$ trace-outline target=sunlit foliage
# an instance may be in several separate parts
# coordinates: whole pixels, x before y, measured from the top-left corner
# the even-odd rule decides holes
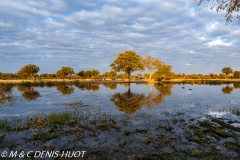
[[[119,53],[116,59],[110,65],[114,71],[119,72],[124,72],[128,74],[128,80],[130,81],[131,74],[133,71],[144,70],[144,65],[142,61],[141,60],[141,56],[136,53],[136,52],[129,50],[126,51],[122,53]]]
[[[69,67],[62,67],[61,69],[56,72],[56,77],[60,79],[63,79],[68,78],[68,79],[72,78],[72,77],[75,72],[74,72],[73,68]]]
[[[17,76],[22,79],[33,79],[37,77],[37,74],[40,70],[40,68],[34,64],[29,64],[27,65],[26,65],[17,72]]]
[[[145,66],[149,71],[149,77],[150,81],[152,79],[152,75],[153,71],[154,71],[162,67],[163,64],[164,66],[164,63],[157,58],[155,58],[151,56],[147,56],[144,58],[142,58],[142,60]]]
[[[229,75],[233,73],[233,71],[231,67],[225,67],[222,69],[222,73],[226,74],[226,75],[228,79]]]

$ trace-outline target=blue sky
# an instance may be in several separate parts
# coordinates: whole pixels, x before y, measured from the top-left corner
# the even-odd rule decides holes
[[[15,73],[26,64],[35,64],[40,67],[40,73],[55,73],[63,66],[69,66],[73,68],[75,72],[96,68],[102,73],[110,70],[109,64],[114,60],[119,53],[128,50],[133,50],[144,57],[148,55],[159,58],[167,64],[172,65],[175,73],[220,73],[222,68],[229,65],[234,70],[240,70],[239,59],[240,61],[240,26],[235,18],[231,24],[225,25],[225,12],[217,13],[204,5],[199,7],[193,0],[127,0],[123,1],[115,0],[12,0],[2,0],[0,3],[0,72],[8,72]]]

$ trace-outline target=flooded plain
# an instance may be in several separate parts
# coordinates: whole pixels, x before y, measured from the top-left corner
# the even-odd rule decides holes
[[[10,86],[10,91],[11,98],[0,100],[0,117],[31,116],[41,113],[59,112],[73,109],[75,107],[87,107],[89,110],[105,112],[115,115],[124,114],[136,114],[139,112],[145,112],[150,114],[153,116],[163,112],[182,112],[187,113],[194,118],[209,115],[216,115],[221,116],[224,112],[232,106],[239,106],[240,102],[240,84],[223,84],[219,85],[199,84],[182,84],[142,83],[138,84],[134,83],[81,83],[68,85],[64,83],[55,85],[48,85],[36,86],[28,84],[19,84]]]
[[[96,159],[100,158],[119,159],[123,158],[132,159],[173,159],[182,158],[211,159],[238,158],[240,155],[240,106],[240,83],[218,84],[201,84],[147,83],[91,83],[62,83],[32,84],[28,83],[20,84],[4,84],[6,91],[1,93],[1,97],[5,97],[0,100],[0,151],[7,150],[32,150],[31,147],[34,146],[34,150],[76,150],[80,148],[87,150],[86,159]]]

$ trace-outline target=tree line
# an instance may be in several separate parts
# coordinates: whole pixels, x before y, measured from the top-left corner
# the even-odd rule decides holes
[[[225,67],[222,69],[222,73],[218,74],[211,73],[207,75],[199,74],[183,74],[185,73],[177,74],[172,71],[172,66],[166,64],[162,61],[157,58],[150,56],[142,57],[134,51],[130,50],[126,51],[118,54],[115,60],[110,64],[111,70],[102,74],[101,75],[98,69],[86,70],[82,70],[78,72],[75,72],[74,69],[68,66],[62,68],[56,71],[56,73],[54,74],[45,73],[38,75],[40,69],[37,65],[33,64],[27,64],[16,73],[0,73],[0,79],[8,80],[15,79],[35,79],[33,80],[40,79],[89,79],[104,80],[109,79],[113,80],[120,79],[128,79],[129,81],[132,79],[146,79],[160,81],[160,80],[181,79],[240,79],[240,71],[235,71],[230,67]],[[136,75],[131,74],[136,71],[140,72],[144,72],[145,70],[149,71],[143,74],[139,73]]]

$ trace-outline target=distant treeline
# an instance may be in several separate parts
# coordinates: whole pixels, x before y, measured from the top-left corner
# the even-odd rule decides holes
[[[140,79],[144,79],[160,81],[162,80],[181,79],[240,79],[240,71],[235,71],[230,67],[224,67],[221,73],[217,74],[211,73],[207,75],[199,74],[183,74],[185,73],[177,74],[172,71],[172,66],[168,65],[156,58],[150,56],[142,57],[135,52],[129,50],[122,53],[119,53],[115,60],[109,65],[112,69],[108,72],[103,73],[105,74],[100,74],[99,69],[86,70],[82,70],[76,73],[70,66],[60,68],[55,74],[44,73],[39,75],[40,68],[34,64],[30,64],[26,65],[22,68],[16,73],[0,73],[0,79],[5,80],[31,79],[37,80],[46,79],[90,79],[101,80],[112,79],[110,80],[123,79],[133,80]],[[139,73],[136,75],[131,74],[135,71],[143,72],[147,69],[148,73]]]

